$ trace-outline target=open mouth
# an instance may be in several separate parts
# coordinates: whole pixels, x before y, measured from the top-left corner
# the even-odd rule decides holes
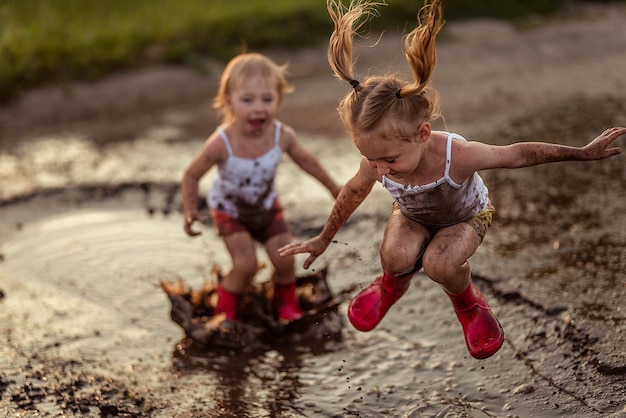
[[[266,120],[263,118],[259,118],[257,119],[253,119],[249,120],[249,123],[251,127],[255,130],[261,129],[265,124]]]

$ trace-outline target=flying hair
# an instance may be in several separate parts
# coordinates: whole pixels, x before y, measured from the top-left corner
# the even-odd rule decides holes
[[[353,47],[353,39],[369,17],[378,15],[376,8],[387,4],[383,2],[363,0],[353,0],[346,6],[339,0],[327,0],[327,8],[334,25],[334,30],[329,40],[328,61],[336,77],[349,83],[354,88],[344,97],[339,106],[339,114],[344,124],[353,137],[361,137],[371,134],[380,138],[395,137],[409,140],[415,137],[415,121],[419,119],[427,121],[439,116],[439,105],[437,92],[429,85],[437,62],[436,38],[445,23],[442,14],[441,0],[425,0],[425,4],[417,14],[418,26],[404,37],[404,54],[413,74],[413,80],[409,82],[403,81],[395,75],[373,76],[359,80],[354,72]]]
[[[437,62],[437,56],[435,44],[436,38],[446,21],[443,18],[441,5],[439,0],[433,0],[430,5],[426,5],[418,12],[418,27],[408,34],[404,40],[404,45],[405,57],[412,70],[415,82],[414,84],[402,88],[399,92],[402,96],[408,96],[421,93],[430,81]]]
[[[331,67],[336,76],[340,79],[355,84],[354,88],[357,89],[359,83],[354,83],[356,80],[353,75],[353,37],[360,29],[367,19],[362,18],[365,16],[378,15],[376,7],[386,3],[378,2],[368,2],[364,0],[353,0],[347,8],[340,0],[327,0],[327,9],[335,28],[329,40],[328,56],[328,60]]]

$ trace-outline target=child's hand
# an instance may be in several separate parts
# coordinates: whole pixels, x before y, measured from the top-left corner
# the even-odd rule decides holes
[[[195,221],[200,221],[198,222],[205,223],[206,219],[200,215],[196,213],[189,215],[185,217],[184,224],[184,229],[186,233],[190,236],[194,237],[195,236],[201,235],[201,232],[193,230],[191,227]]]
[[[278,251],[279,256],[285,256],[303,253],[309,253],[310,255],[303,264],[303,269],[308,269],[311,264],[315,261],[318,256],[324,252],[328,245],[329,244],[318,236],[303,242],[292,243],[282,247]]]
[[[616,147],[609,148],[610,145],[622,135],[626,134],[626,128],[622,127],[613,127],[605,131],[584,147],[582,148],[585,152],[585,159],[592,160],[597,160],[607,158],[611,156],[619,154],[622,148]]]

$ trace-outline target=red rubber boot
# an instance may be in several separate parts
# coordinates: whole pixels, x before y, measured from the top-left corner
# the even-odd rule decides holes
[[[378,325],[389,309],[408,289],[410,285],[410,281],[414,274],[413,272],[402,276],[393,277],[385,273],[377,277],[371,285],[359,293],[350,303],[348,309],[348,317],[353,326],[360,331],[370,331]]]
[[[462,326],[467,347],[471,355],[478,359],[484,359],[493,355],[499,350],[503,343],[504,339],[504,332],[499,322],[492,312],[483,294],[475,287],[470,280],[468,287],[460,294],[451,294],[445,291],[452,303],[457,316]]]
[[[226,290],[220,285],[218,283],[217,290],[218,296],[218,300],[216,306],[214,310],[214,315],[217,315],[223,313],[226,315],[226,319],[235,320],[237,319],[237,314],[239,302],[239,294],[233,293]]]
[[[302,310],[300,306],[295,292],[296,288],[296,280],[288,283],[282,283],[274,282],[274,306],[278,314],[279,319],[289,321],[295,320],[301,318],[303,314]]]

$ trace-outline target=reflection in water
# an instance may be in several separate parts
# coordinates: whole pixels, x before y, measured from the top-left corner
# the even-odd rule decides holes
[[[187,348],[178,345],[173,355],[175,368],[195,382],[212,382],[202,384],[204,393],[209,393],[215,403],[215,409],[207,416],[220,417],[256,418],[262,416],[280,417],[290,413],[300,416],[306,416],[294,401],[299,397],[303,385],[298,378],[306,353],[296,351],[291,347],[268,351],[260,355],[253,355],[241,353],[216,353],[191,347]]]

